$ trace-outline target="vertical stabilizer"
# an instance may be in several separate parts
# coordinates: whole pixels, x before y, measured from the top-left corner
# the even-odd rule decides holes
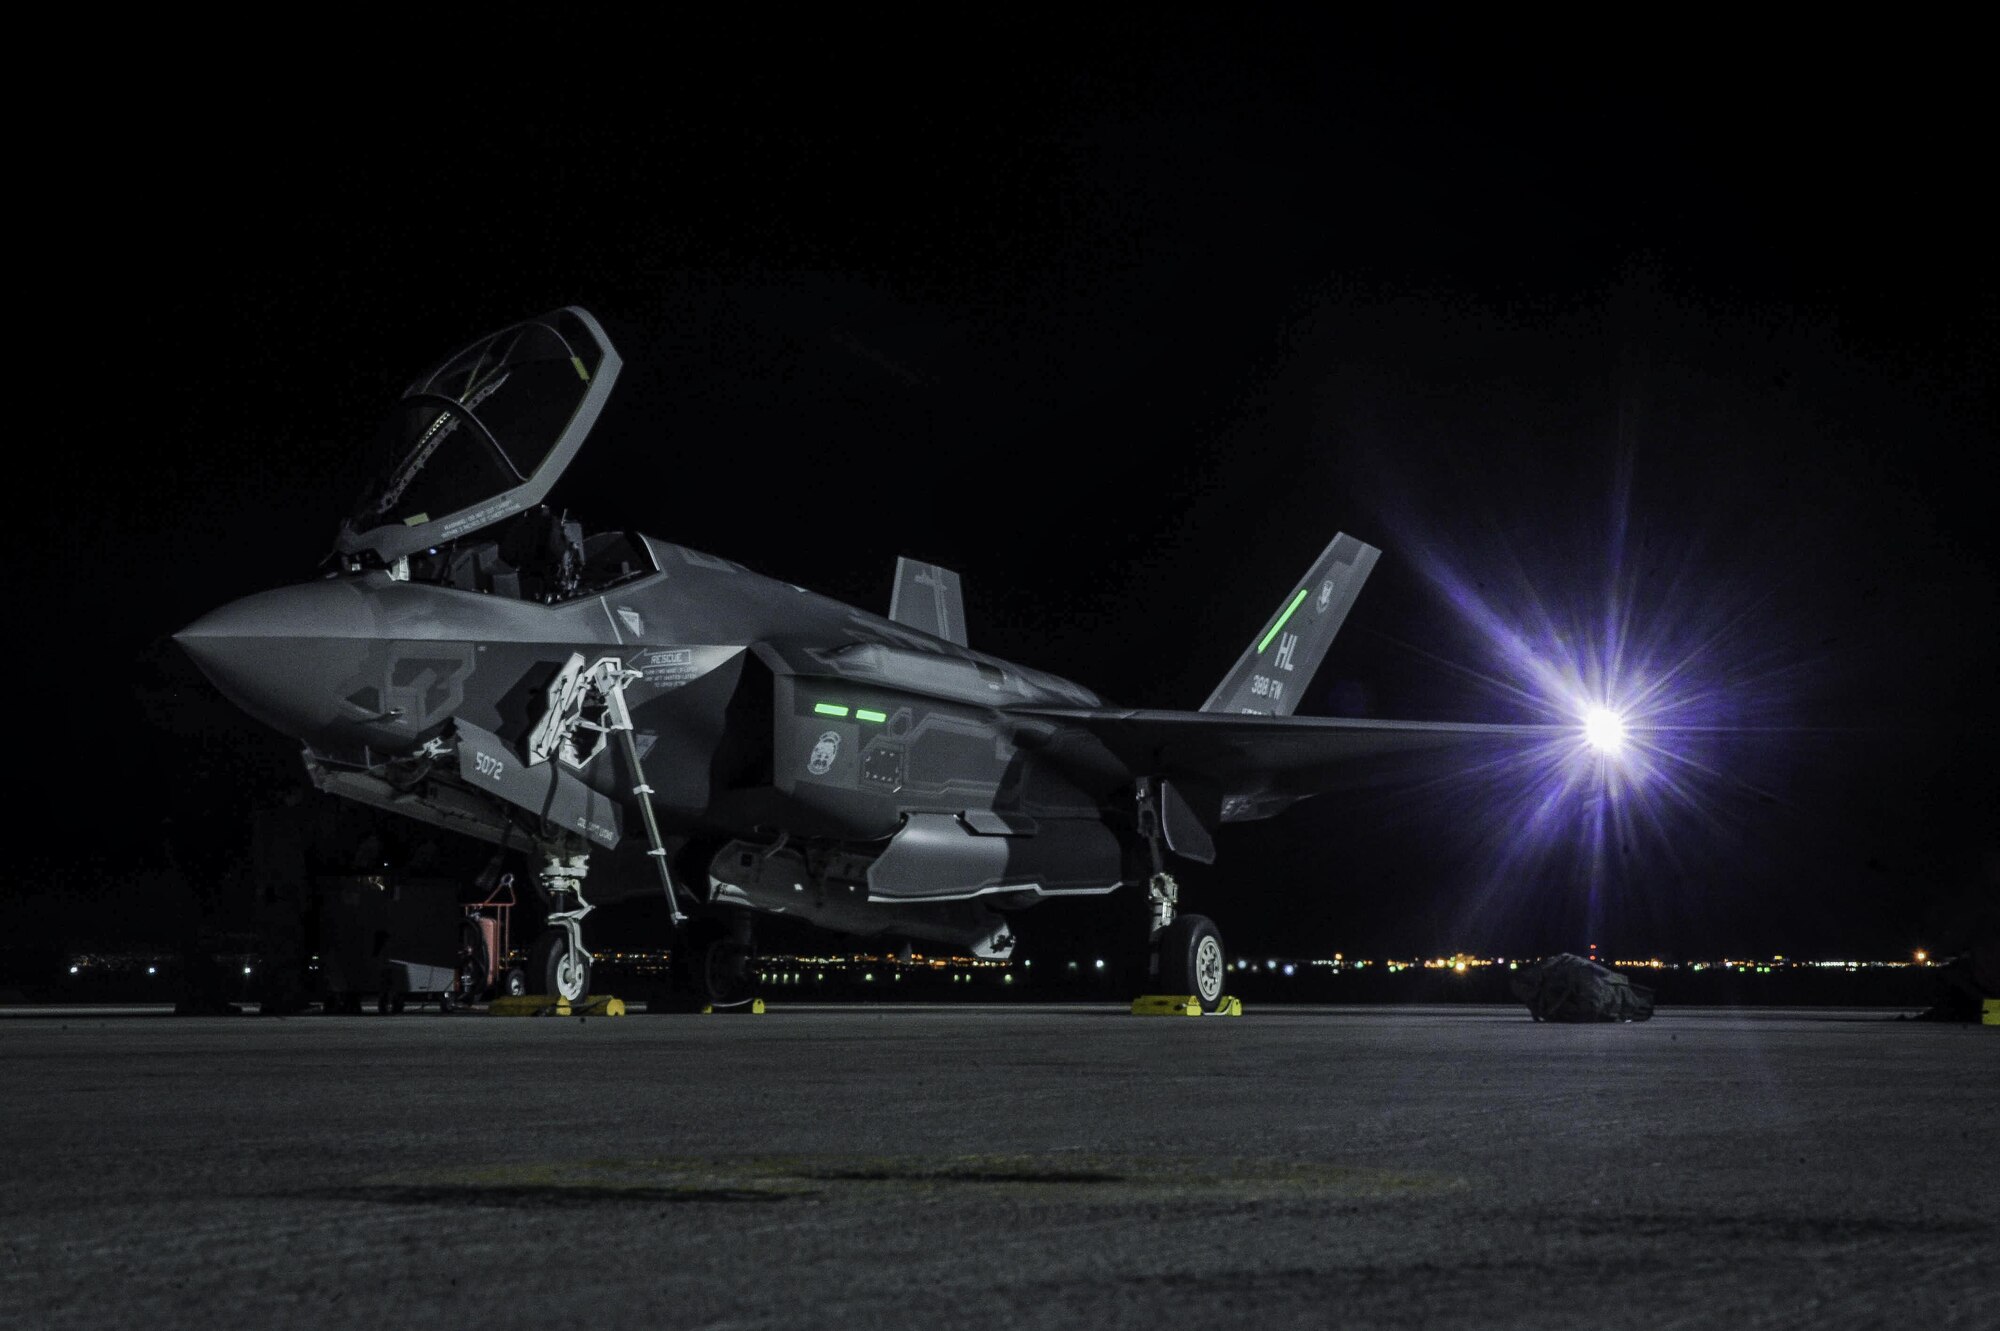
[[[1337,534],[1301,581],[1291,589],[1249,647],[1202,706],[1201,711],[1289,716],[1293,714],[1305,687],[1323,659],[1381,552],[1346,534]]]
[[[967,646],[960,575],[938,566],[899,557],[889,613],[890,620],[961,646]]]

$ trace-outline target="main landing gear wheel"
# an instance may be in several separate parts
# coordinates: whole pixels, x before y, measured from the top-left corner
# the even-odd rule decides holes
[[[1201,915],[1181,914],[1160,932],[1157,945],[1161,993],[1194,995],[1204,1013],[1216,1012],[1223,996],[1225,969],[1222,945],[1219,932],[1211,920]]]
[[[749,932],[740,920],[733,929],[728,922],[711,918],[690,921],[675,946],[677,956],[684,955],[685,961],[676,964],[676,983],[700,1003],[720,1009],[746,1005],[756,997],[755,947],[743,934]]]
[[[749,1003],[755,995],[754,953],[750,946],[733,938],[724,938],[712,942],[701,948],[698,955],[699,977],[703,997],[714,1007],[733,1007]]]
[[[555,995],[571,1002],[579,1001],[589,993],[591,958],[587,951],[571,949],[568,931],[552,927],[540,935],[531,951],[528,978],[538,993]]]

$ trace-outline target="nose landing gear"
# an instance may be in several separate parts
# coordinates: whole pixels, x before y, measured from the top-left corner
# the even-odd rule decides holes
[[[575,652],[549,688],[549,711],[530,740],[530,763],[556,761],[581,771],[614,735],[625,759],[649,848],[674,925],[680,930],[686,923],[667,861],[667,853],[651,802],[654,791],[648,784],[634,737],[624,689],[641,675],[623,667],[618,657],[603,657],[586,670],[583,655]],[[547,916],[550,928],[539,937],[531,952],[527,981],[541,991],[576,1003],[589,992],[591,955],[583,945],[581,921],[594,908],[582,897],[581,882],[587,871],[589,855],[546,846],[539,881],[552,908]],[[573,896],[574,907],[564,904]]]
[[[538,875],[542,889],[553,907],[547,915],[550,927],[539,936],[530,953],[528,981],[538,992],[555,995],[573,1003],[588,995],[592,957],[583,942],[581,921],[595,908],[582,897],[581,885],[589,864],[586,854],[566,854],[548,851]],[[566,904],[573,897],[574,906]]]

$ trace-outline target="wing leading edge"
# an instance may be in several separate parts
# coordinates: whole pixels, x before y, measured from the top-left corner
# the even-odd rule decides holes
[[[1050,720],[1089,733],[1133,774],[1163,777],[1217,793],[1221,821],[1243,821],[1270,816],[1300,799],[1338,787],[1340,770],[1360,759],[1453,745],[1475,745],[1550,738],[1563,730],[1560,726],[1280,716],[1163,710],[1030,708],[1010,711]]]

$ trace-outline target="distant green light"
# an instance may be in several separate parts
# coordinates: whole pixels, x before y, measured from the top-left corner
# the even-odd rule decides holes
[[[881,723],[886,722],[887,718],[886,713],[869,709],[856,708],[854,714],[857,719],[868,722]]]
[[[815,704],[814,711],[823,715],[844,717],[849,714],[849,709],[845,706],[822,702]]]
[[[1260,655],[1269,645],[1305,598],[1309,589],[1302,588],[1297,593],[1277,622],[1258,644],[1257,650]]]

